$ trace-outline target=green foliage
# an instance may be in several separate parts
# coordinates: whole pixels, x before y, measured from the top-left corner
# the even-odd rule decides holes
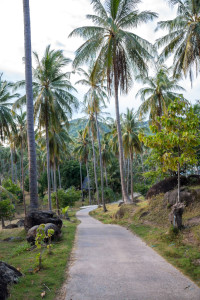
[[[81,198],[81,191],[75,189],[75,187],[71,187],[65,191],[63,189],[59,189],[57,192],[58,201],[61,208],[68,206],[73,206],[75,202],[80,200]],[[56,208],[56,192],[51,193],[52,201],[53,208]],[[44,198],[44,202],[46,203],[48,202],[48,198],[47,194]]]
[[[178,163],[182,166],[185,164],[192,165],[196,163],[196,151],[195,147],[199,145],[198,118],[194,113],[192,108],[187,101],[181,98],[177,98],[170,105],[168,109],[168,113],[157,119],[161,126],[161,130],[155,125],[150,127],[154,135],[145,136],[140,133],[140,138],[146,146],[154,149],[154,155],[155,163],[157,159],[157,165],[161,168],[163,172],[167,172],[168,170],[177,171],[177,167]]]
[[[28,175],[25,179],[24,184],[25,191],[29,192],[29,179]]]
[[[15,210],[14,206],[9,199],[4,199],[6,200],[1,200],[0,203],[0,219],[2,218],[7,219],[11,218],[13,215]]]
[[[47,189],[48,185],[47,176],[47,172],[43,172],[45,173],[42,173],[38,179],[38,192],[39,194],[43,199],[45,191]]]
[[[61,180],[63,189],[66,189],[71,187],[72,186],[77,187],[75,188],[80,188],[80,166],[78,161],[74,160],[68,160],[70,161],[65,161],[62,165],[60,170],[61,176]],[[86,175],[86,169],[84,165],[82,165],[82,171],[83,179]]]
[[[51,239],[54,233],[54,229],[48,229],[47,233],[48,243],[47,248],[50,255],[52,247],[51,240]]]
[[[109,203],[115,201],[116,199],[115,194],[111,188],[107,187],[105,187],[104,190],[104,197],[105,201]],[[101,192],[101,188],[99,191],[99,196],[101,200],[102,193]],[[97,201],[97,195],[95,192],[95,198]]]
[[[16,196],[19,200],[19,201],[23,201],[23,195],[21,190],[20,187],[12,182],[11,179],[7,179],[3,181],[2,186],[9,192]]]
[[[42,247],[44,244],[44,240],[46,236],[45,233],[45,224],[40,224],[40,225],[37,229],[36,239],[35,240],[35,244],[36,246],[39,251],[37,255],[36,256],[36,261],[38,265],[39,270],[41,269],[42,265],[42,256],[43,250],[42,252]]]
[[[141,183],[135,183],[134,186],[134,191],[137,192],[141,193],[143,196],[146,196],[146,194],[151,186],[152,185],[149,185],[143,182],[139,182]]]

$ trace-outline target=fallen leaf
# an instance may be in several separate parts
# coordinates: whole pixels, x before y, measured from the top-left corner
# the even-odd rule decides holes
[[[41,297],[44,298],[46,294],[46,292],[44,290],[41,294]]]

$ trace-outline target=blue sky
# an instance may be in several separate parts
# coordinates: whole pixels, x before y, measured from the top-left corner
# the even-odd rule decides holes
[[[31,16],[32,44],[32,50],[37,51],[41,57],[47,44],[51,44],[53,49],[63,49],[66,56],[73,59],[74,52],[81,44],[83,40],[72,38],[68,40],[68,36],[74,28],[91,24],[86,20],[85,15],[93,12],[92,7],[89,0],[30,0]],[[0,72],[4,72],[4,79],[16,81],[24,78],[24,66],[22,62],[22,58],[24,54],[23,23],[23,15],[22,0],[0,0],[0,20],[1,36],[0,59]],[[138,6],[139,10],[150,10],[159,13],[159,20],[164,20],[174,18],[176,10],[169,7],[166,0],[143,0],[141,4]],[[120,111],[125,112],[127,107],[137,109],[140,103],[139,99],[135,100],[135,94],[141,86],[135,83],[132,89],[126,97],[120,97]],[[164,32],[154,32],[158,19],[135,30],[137,34],[147,39],[153,43],[157,37],[161,36]],[[194,80],[192,89],[188,78],[180,84],[188,91],[184,94],[188,99],[194,103],[196,99],[200,98],[199,95],[200,89],[199,78]],[[114,100],[111,99],[107,109],[114,118],[115,113],[114,106]],[[78,87],[79,93],[77,97],[81,100],[85,90],[82,86]],[[75,113],[74,118],[80,116],[80,113]],[[75,77],[73,80],[74,83],[79,78]]]

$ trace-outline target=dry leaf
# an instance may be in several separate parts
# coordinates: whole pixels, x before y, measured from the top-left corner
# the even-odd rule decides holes
[[[41,294],[41,297],[44,298],[46,294],[46,292],[44,290]]]

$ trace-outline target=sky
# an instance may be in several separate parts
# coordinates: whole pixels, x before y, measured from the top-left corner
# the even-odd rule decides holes
[[[73,59],[75,50],[82,44],[83,40],[79,38],[67,38],[72,30],[78,27],[92,24],[86,18],[86,14],[92,14],[93,10],[90,0],[30,0],[31,23],[32,45],[32,50],[35,51],[42,57],[46,46],[50,44],[53,49],[62,49],[66,57]],[[3,79],[14,82],[18,80],[24,79],[24,65],[22,61],[24,54],[24,44],[23,13],[22,0],[0,0],[0,20],[1,36],[0,59],[0,73],[3,73]],[[143,0],[138,7],[139,10],[149,10],[159,13],[159,18],[152,22],[145,24],[134,30],[137,34],[151,42],[154,43],[155,39],[164,34],[163,30],[155,33],[156,24],[158,20],[165,20],[174,18],[176,14],[176,10],[169,7],[166,0]],[[141,103],[140,100],[135,98],[135,95],[142,85],[135,83],[127,96],[120,96],[120,111],[125,113],[127,107],[137,109]],[[187,91],[183,95],[193,103],[199,98],[200,90],[199,78],[195,79],[192,88],[188,77],[180,83]],[[115,117],[114,99],[110,99],[110,103],[107,106],[106,111],[110,113],[112,117]],[[78,91],[77,97],[81,102],[83,95],[87,91],[82,86],[76,86]],[[73,119],[82,116],[81,111],[73,113]],[[80,78],[76,76],[71,79],[74,84]]]

